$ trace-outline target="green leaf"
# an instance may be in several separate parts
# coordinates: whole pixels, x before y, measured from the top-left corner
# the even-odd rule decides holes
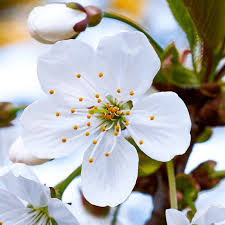
[[[205,129],[203,131],[198,137],[196,142],[198,143],[202,143],[208,141],[210,137],[211,137],[213,132],[211,127],[205,127]]]
[[[186,34],[188,40],[190,45],[190,47],[193,53],[195,52],[195,47],[196,47],[198,42],[198,38],[195,25],[187,9],[182,1],[183,0],[167,0],[167,1],[172,12],[174,17],[180,26]]]
[[[215,46],[224,39],[225,35],[225,1],[223,0],[197,0],[199,1],[193,0],[183,0],[183,1],[187,8],[192,18],[195,23],[197,29],[200,36],[210,48]]]

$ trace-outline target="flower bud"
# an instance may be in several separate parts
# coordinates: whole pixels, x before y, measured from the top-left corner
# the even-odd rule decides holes
[[[23,163],[29,165],[37,165],[42,164],[50,160],[48,159],[41,159],[34,156],[31,152],[26,149],[24,145],[21,137],[19,137],[12,145],[10,149],[9,156],[10,160],[15,163]]]
[[[85,9],[89,19],[88,26],[91,27],[98,25],[101,21],[103,16],[102,11],[98,8],[94,6],[89,6],[85,7]]]
[[[62,4],[64,3],[53,3],[42,6],[37,7],[32,10],[28,18],[28,28],[30,33],[32,37],[40,42],[49,44],[54,43],[60,40],[63,40],[71,38],[75,36],[80,32],[85,30],[88,24],[88,16],[86,12],[82,6],[76,3]]]

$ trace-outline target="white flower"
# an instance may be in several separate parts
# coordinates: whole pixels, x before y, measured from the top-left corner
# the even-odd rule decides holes
[[[46,43],[54,43],[57,41],[71,38],[76,35],[79,31],[75,32],[74,26],[79,23],[85,22],[87,19],[87,15],[84,11],[67,7],[66,4],[56,3],[48,4],[43,6],[35,7],[31,12],[28,19],[28,28],[30,33],[32,37],[41,42]]]
[[[217,206],[211,206],[202,209],[198,211],[197,212],[191,222],[191,224],[185,215],[181,212],[177,210],[173,209],[170,209],[166,210],[166,215],[167,225],[211,225],[217,223],[223,222],[225,219],[225,209],[221,207]]]
[[[23,140],[26,148],[32,151],[34,155],[40,158],[56,158],[66,156],[73,152],[83,155],[83,150],[87,149],[84,155],[82,167],[82,190],[88,201],[99,206],[115,206],[124,201],[132,191],[136,181],[138,170],[138,155],[136,149],[120,134],[125,127],[142,151],[155,160],[164,161],[171,160],[174,156],[184,153],[189,145],[191,124],[187,108],[181,99],[174,92],[166,92],[156,93],[146,97],[142,95],[148,90],[156,73],[160,67],[160,61],[146,37],[141,32],[123,32],[114,36],[105,38],[99,42],[98,50],[93,50],[89,45],[77,40],[69,40],[56,43],[49,52],[40,58],[38,64],[38,72],[39,80],[43,89],[49,97],[34,103],[25,109],[21,119],[23,128]]]
[[[60,200],[55,198],[51,198],[50,193],[50,189],[39,182],[37,178],[33,172],[26,167],[17,165],[0,177],[0,182],[4,184],[5,189],[0,189],[0,221],[5,225],[29,225],[33,224],[38,225],[54,225],[56,221],[56,223],[60,225],[79,225],[79,224],[69,208],[70,206],[65,204]]]
[[[42,164],[50,160],[48,159],[42,159],[38,158],[31,153],[31,152],[26,149],[24,145],[21,137],[19,137],[12,145],[10,148],[9,155],[10,160],[15,163],[23,163],[29,165],[37,165]]]

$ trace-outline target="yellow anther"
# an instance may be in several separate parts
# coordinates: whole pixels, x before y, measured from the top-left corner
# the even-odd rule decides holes
[[[117,89],[117,93],[121,93],[121,90],[119,89]]]
[[[117,111],[116,114],[119,115],[121,114],[121,111]]]
[[[108,102],[106,105],[107,108],[110,108],[111,106]]]
[[[126,115],[130,115],[130,111],[128,111],[130,110],[126,111]]]
[[[98,94],[96,94],[95,97],[98,98],[101,96]]]
[[[80,96],[79,101],[82,102],[83,100],[82,96],[81,98]]]
[[[114,114],[117,110],[117,109],[116,107],[112,108],[111,112],[112,111]]]
[[[76,74],[77,78],[81,78],[81,74],[77,74],[77,76]]]
[[[109,155],[108,151],[107,153],[106,151],[105,156],[108,157]]]
[[[91,124],[90,122],[87,122],[87,125],[88,127],[92,125]]]
[[[94,106],[95,111],[97,109],[99,108],[96,106]]]
[[[88,136],[91,134],[88,132],[86,132],[85,135]]]
[[[59,112],[56,112],[56,113],[57,118],[60,114]]]
[[[118,136],[118,132],[116,130],[114,133],[115,136]]]
[[[145,142],[142,140],[140,140],[139,143],[141,145]]]
[[[71,113],[75,113],[75,109],[71,109]]]
[[[130,94],[132,97],[134,95],[134,91],[130,91],[129,95]]]
[[[125,123],[125,126],[128,126],[129,124],[129,122],[127,120]]]
[[[94,115],[95,114],[95,110],[94,109],[90,109],[88,112],[90,113],[88,114]]]
[[[90,119],[91,117],[92,116],[88,114],[87,117],[87,119]]]
[[[68,140],[66,138],[62,138],[62,142],[64,143]]]
[[[89,163],[91,163],[95,160],[92,158],[91,158],[89,159]]]
[[[154,120],[155,117],[154,116],[150,116],[150,120]]]
[[[49,92],[50,94],[54,94],[54,90],[50,90]]]
[[[93,144],[97,144],[97,140],[93,140]]]
[[[103,77],[103,73],[99,73],[99,76],[100,78]]]
[[[109,107],[108,110],[111,111],[113,110],[113,107]]]
[[[114,107],[114,108],[117,112],[119,109],[118,107]]]
[[[105,126],[101,126],[101,130],[104,132],[106,129],[106,127]]]
[[[97,102],[100,103],[101,103],[101,99],[98,99]]]
[[[75,131],[76,129],[77,131],[78,127],[76,124],[73,128],[74,128]]]
[[[113,119],[115,115],[113,112],[111,115],[111,119]]]
[[[116,125],[115,128],[118,132],[120,128],[120,126],[118,125]]]

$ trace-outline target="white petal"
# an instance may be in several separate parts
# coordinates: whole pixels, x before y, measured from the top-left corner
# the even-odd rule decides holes
[[[100,72],[104,73],[103,79],[104,83],[102,87],[106,86],[109,91],[110,89],[111,94],[116,93],[116,89],[121,89],[121,96],[129,95],[130,91],[134,91],[135,95],[145,93],[150,86],[154,77],[157,73],[160,68],[160,61],[156,53],[146,37],[143,33],[139,32],[122,32],[114,36],[110,36],[105,38],[100,41],[97,50],[98,59],[97,59],[99,70]]]
[[[63,106],[58,104],[53,96],[48,96],[50,97],[32,104],[25,109],[21,118],[21,122],[23,127],[23,141],[26,148],[30,151],[36,156],[40,158],[56,158],[66,156],[72,152],[76,152],[81,155],[88,145],[93,139],[92,135],[86,137],[85,132],[89,129],[86,124],[89,120],[95,128],[95,117],[88,120],[85,114],[73,113],[70,112],[71,108]],[[64,144],[61,140],[66,137],[66,141]],[[74,125],[78,125],[78,129],[74,130]],[[56,116],[56,112],[60,112],[60,116]]]
[[[181,212],[175,209],[170,209],[166,210],[166,215],[167,225],[190,225],[189,221],[188,220],[185,215]]]
[[[28,26],[31,36],[37,40],[44,43],[53,43],[57,41],[70,38],[77,33],[73,30],[74,25],[79,22],[86,18],[86,14],[79,10],[74,10],[68,7],[64,4],[48,4],[44,6],[35,7],[31,12],[28,18]]]
[[[174,156],[182,154],[186,151],[190,143],[190,135],[191,123],[189,114],[187,109],[183,101],[179,98],[177,94],[172,92],[163,92],[159,93],[156,93],[144,98],[138,102],[133,108],[129,119],[130,125],[127,127],[130,134],[141,149],[144,152],[150,157],[156,160],[161,161],[167,161],[171,160]],[[144,143],[141,145],[139,140],[143,140]],[[150,119],[151,116],[155,116],[153,120]]]
[[[14,194],[23,200],[32,205],[35,207],[43,207],[47,205],[48,200],[50,197],[50,193],[49,189],[45,186],[39,183],[32,180],[27,179],[21,176],[17,177],[10,171],[10,172],[1,177],[0,176],[0,180],[4,185],[8,191]]]
[[[216,223],[223,222],[225,219],[225,209],[221,207],[217,206],[209,206],[211,207],[204,208],[201,210],[197,211],[197,212],[194,217],[192,221],[192,224],[205,225],[210,225]]]
[[[31,152],[26,149],[24,145],[21,137],[19,137],[13,144],[10,149],[9,156],[11,161],[15,163],[23,163],[29,165],[37,165],[42,164],[50,160],[48,159],[41,159],[34,156]]]
[[[138,156],[135,148],[122,137],[117,137],[115,143],[113,143],[114,137],[113,133],[109,131],[105,135],[101,142],[97,148],[93,156],[92,157],[93,149],[92,145],[85,153],[82,165],[82,171],[81,175],[82,179],[82,190],[84,195],[89,202],[95,205],[103,207],[106,206],[111,206],[113,207],[125,201],[131,192],[136,182],[138,169]],[[105,155],[106,152],[109,152],[113,150],[107,158]],[[89,159],[91,157],[95,160],[91,163],[89,163]]]
[[[54,218],[57,223],[61,225],[79,225],[78,221],[77,220],[74,216],[69,209],[70,206],[69,205],[67,206],[61,201],[57,199],[51,199],[49,202],[48,207],[49,215],[53,218]]]

